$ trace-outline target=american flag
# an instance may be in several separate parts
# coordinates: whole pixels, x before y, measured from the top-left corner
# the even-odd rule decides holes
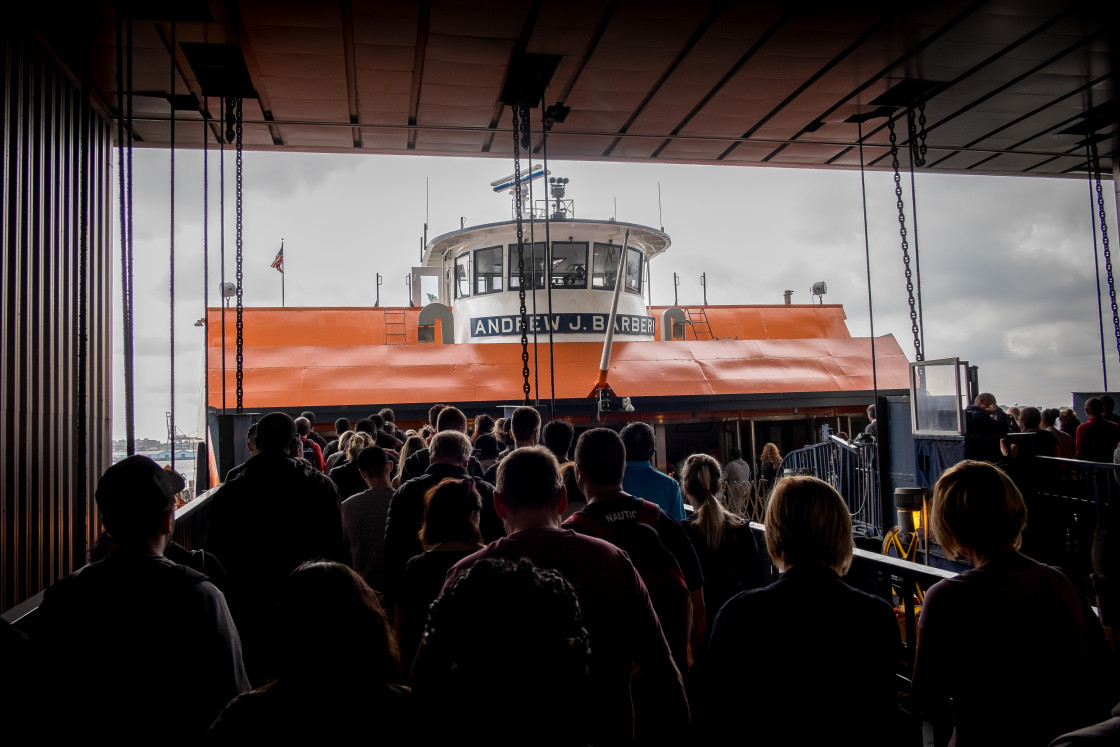
[[[284,254],[283,243],[274,260],[270,266],[275,269],[277,269],[283,275],[283,264]]]

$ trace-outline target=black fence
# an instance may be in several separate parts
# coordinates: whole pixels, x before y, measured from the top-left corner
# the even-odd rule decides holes
[[[778,478],[785,474],[809,474],[829,482],[844,498],[852,515],[853,525],[857,532],[874,537],[882,537],[884,533],[882,522],[881,500],[877,462],[877,448],[875,443],[849,443],[832,435],[827,441],[791,452],[784,458],[778,473]]]
[[[180,545],[190,550],[198,550],[203,548],[206,528],[209,522],[210,498],[217,488],[204,492],[188,503],[176,510],[173,540]]]

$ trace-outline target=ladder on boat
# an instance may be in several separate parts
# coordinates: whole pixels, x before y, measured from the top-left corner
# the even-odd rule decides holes
[[[695,339],[700,340],[708,340],[715,339],[711,329],[705,308],[702,306],[696,311],[689,307],[683,307],[688,318],[688,322],[692,327]]]
[[[385,345],[401,344],[405,344],[407,340],[406,333],[406,318],[405,311],[401,308],[393,309],[387,308],[384,310],[385,332]]]

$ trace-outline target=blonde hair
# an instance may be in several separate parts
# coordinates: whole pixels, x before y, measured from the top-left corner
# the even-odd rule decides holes
[[[775,468],[780,467],[782,458],[778,449],[774,443],[766,443],[760,457],[760,461],[765,462],[770,462]]]
[[[394,479],[402,479],[405,463],[409,456],[416,452],[428,447],[422,436],[417,435],[413,431],[413,435],[409,435],[406,439],[400,451],[399,461],[396,471],[394,475]]]
[[[362,432],[356,432],[350,439],[346,447],[346,460],[351,461],[355,460],[360,452],[366,447],[374,444],[374,440],[369,434]]]
[[[991,463],[970,460],[964,460],[945,471],[935,486],[930,521],[935,538],[945,552],[951,556],[958,554],[965,548],[985,557],[1007,544],[1019,548],[1027,519],[1027,509],[1021,493],[1006,473]]]
[[[840,575],[846,574],[852,560],[854,546],[851,518],[845,501],[830,484],[812,476],[794,476],[783,478],[777,482],[770,496],[765,516],[767,550],[774,563],[783,571],[798,565],[820,565],[830,568]]]
[[[722,543],[726,528],[730,526],[739,526],[744,523],[743,519],[727,511],[715,494],[719,490],[721,473],[720,464],[708,454],[693,454],[686,459],[682,471],[683,489],[690,499],[695,510],[693,522],[701,538],[710,550],[715,551]]]

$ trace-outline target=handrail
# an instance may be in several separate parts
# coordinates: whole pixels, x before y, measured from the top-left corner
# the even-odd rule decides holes
[[[204,492],[186,504],[175,510],[175,524],[172,539],[181,546],[191,550],[202,549],[205,538],[205,533],[209,520],[210,500],[220,485]]]

